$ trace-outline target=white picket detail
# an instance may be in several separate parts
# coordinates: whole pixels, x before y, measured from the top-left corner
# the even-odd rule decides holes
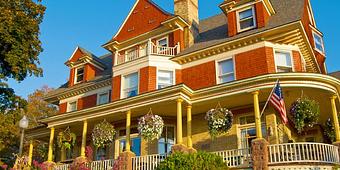
[[[92,170],[112,170],[114,165],[114,161],[115,161],[114,159],[111,159],[107,160],[95,161],[88,163],[87,167],[88,167]]]
[[[170,56],[171,56],[171,57],[176,55],[178,51],[178,47],[180,46],[176,45],[175,47],[168,47],[162,46],[158,46],[152,43],[151,54],[155,55]]]
[[[269,164],[287,163],[298,162],[304,162],[302,163],[310,162],[338,164],[340,163],[339,156],[339,149],[337,146],[333,145],[318,143],[288,143],[284,144],[279,144],[269,145]]]
[[[160,163],[162,161],[168,156],[164,154],[154,154],[152,155],[140,156],[134,157],[132,158],[132,162],[133,170],[155,170]]]
[[[70,168],[70,164],[60,164],[62,165],[57,165],[52,168],[55,170],[69,170]]]
[[[275,166],[269,167],[269,170],[331,170],[336,169],[332,167],[334,166],[321,166],[313,165],[315,166],[305,165],[297,165],[293,166],[289,165],[284,165],[286,166]]]
[[[230,166],[231,168],[236,167],[250,167],[251,165],[252,160],[251,155],[251,150],[250,148],[246,148],[244,149],[227,150],[223,151],[213,152],[215,154],[222,157],[225,163],[226,162],[229,168]]]

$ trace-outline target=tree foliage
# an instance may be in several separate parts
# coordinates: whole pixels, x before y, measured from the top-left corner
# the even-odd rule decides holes
[[[9,88],[6,83],[9,77],[10,78],[20,82],[28,76],[42,76],[42,69],[38,67],[39,63],[38,56],[42,50],[41,43],[39,39],[40,30],[39,25],[42,22],[45,9],[46,8],[37,1],[31,0],[1,0],[0,3],[0,72],[0,109],[4,110],[8,108],[13,108],[16,104],[17,101],[13,89]]]

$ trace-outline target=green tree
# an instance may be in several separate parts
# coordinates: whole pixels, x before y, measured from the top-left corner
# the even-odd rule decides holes
[[[1,0],[0,3],[0,73],[0,109],[3,111],[7,109],[17,107],[17,103],[18,101],[13,90],[6,83],[9,78],[13,79],[20,82],[28,76],[42,76],[42,69],[38,67],[39,63],[38,56],[42,50],[41,43],[39,39],[40,30],[39,26],[43,19],[45,8],[43,5],[39,4],[41,0]]]

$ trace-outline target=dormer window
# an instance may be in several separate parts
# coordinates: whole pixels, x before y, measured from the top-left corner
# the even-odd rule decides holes
[[[315,49],[321,53],[324,54],[325,51],[324,50],[323,38],[318,34],[314,32],[313,31],[313,36],[315,45]]]
[[[237,20],[238,32],[240,32],[252,29],[256,27],[255,11],[253,5],[252,7],[246,8],[239,11],[237,11]]]
[[[75,83],[79,83],[83,81],[84,79],[84,67],[79,67],[81,68],[77,68],[75,74],[76,74],[75,79]]]

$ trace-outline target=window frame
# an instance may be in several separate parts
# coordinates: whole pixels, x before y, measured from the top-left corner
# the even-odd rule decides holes
[[[101,105],[106,104],[110,102],[110,95],[109,91],[105,91],[97,93],[97,106],[100,105]],[[104,95],[102,94],[107,94],[108,95],[107,100],[105,103],[100,103],[102,104],[98,103],[100,102],[100,95]]]
[[[314,31],[312,31],[313,38],[314,44],[314,49],[320,53],[324,55],[325,54],[325,50],[323,36]],[[319,37],[321,41],[322,51],[319,51],[321,50],[317,48],[317,44],[315,40],[316,35],[317,36]]]
[[[257,27],[256,14],[254,5],[252,5],[252,6],[240,9],[241,10],[236,11],[236,17],[237,27],[237,31],[238,33],[253,29]],[[251,9],[252,11],[253,21],[253,25],[252,27],[248,27],[243,29],[241,29],[241,26],[240,21],[241,23],[240,17],[240,13],[245,11],[248,10]]]
[[[167,36],[163,36],[165,37],[158,38],[156,41],[156,46],[160,46],[159,43],[161,40],[166,39],[167,45],[166,47],[169,47],[169,37]],[[163,47],[163,46],[162,45],[162,47]]]
[[[165,71],[172,72],[172,79],[173,77],[172,82],[172,84],[168,86],[167,87],[171,86],[175,85],[176,75],[175,70],[166,68],[157,68],[156,73],[156,89],[163,89],[163,88],[160,88],[158,87],[159,83],[158,77],[159,75],[159,71]],[[165,87],[166,88],[165,86],[164,89]]]
[[[165,124],[164,127],[169,128],[173,128],[174,130],[174,145],[172,146],[176,145],[176,141],[177,133],[176,125],[170,124]],[[159,141],[161,137],[157,140],[157,152],[159,155]],[[164,143],[166,143],[165,141]],[[167,144],[169,144],[168,142]]]
[[[216,80],[217,84],[230,83],[228,82],[222,82],[220,78],[219,62],[220,63],[224,61],[231,60],[232,60],[233,64],[233,72],[234,79],[233,81],[237,80],[236,73],[236,67],[235,60],[235,56],[231,56],[229,57],[217,60],[215,60]],[[224,76],[226,75],[222,75],[220,76]],[[228,73],[231,74],[232,74],[232,73]],[[232,82],[231,80],[230,82]]]
[[[67,112],[73,112],[78,110],[78,105],[77,107],[78,101],[79,100],[75,100],[67,102]],[[70,110],[71,103],[75,103],[75,110],[70,111],[72,110]]]
[[[237,144],[238,149],[245,149],[243,148],[242,147],[242,130],[247,129],[255,128],[256,131],[255,122],[241,125],[241,123],[240,119],[244,117],[255,116],[254,113],[249,113],[249,112],[241,115],[236,118],[237,121],[235,125],[236,125],[237,133],[237,140],[238,144]],[[265,133],[267,134],[266,118],[265,117],[261,117],[261,123],[262,135],[264,135],[264,133],[263,129],[265,129]]]
[[[125,95],[125,88],[126,90],[125,83],[126,79],[125,77],[130,75],[133,74],[137,73],[137,93],[136,97],[137,96],[139,95],[140,79],[140,72],[139,70],[137,71],[133,71],[126,73],[122,75],[121,76],[121,99],[128,98],[130,98]],[[136,96],[131,96],[134,97]]]
[[[85,67],[84,66],[80,66],[80,67],[75,68],[74,77],[74,84],[76,84],[84,82],[85,78]],[[79,69],[83,69],[83,75],[82,73],[83,79],[80,81],[78,81],[78,74],[77,73]]]
[[[292,71],[290,72],[295,72],[295,65],[294,61],[293,54],[292,50],[275,49],[274,49],[274,53],[273,57],[274,56],[275,72],[278,73],[291,73],[289,72],[278,72],[278,67],[277,63],[276,54],[278,52],[284,53],[288,53],[290,55],[291,63],[292,67],[291,65],[291,69]],[[290,67],[282,66],[278,66],[280,67],[284,67],[288,68]]]

